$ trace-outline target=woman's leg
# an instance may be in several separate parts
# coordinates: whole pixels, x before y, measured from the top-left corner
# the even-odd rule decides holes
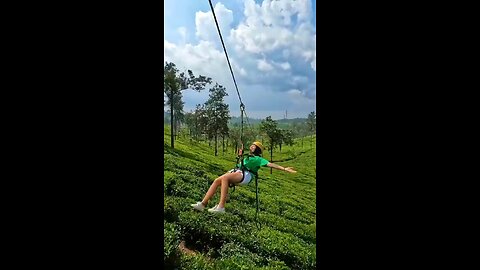
[[[241,171],[237,171],[237,172],[227,175],[221,179],[221,196],[220,201],[218,205],[218,208],[224,208],[225,203],[228,192],[229,184],[232,183],[240,183],[242,179],[242,173]]]
[[[204,200],[203,198],[202,203],[205,207],[207,205],[208,201],[212,198],[216,191],[219,185],[221,185],[222,181],[222,179],[232,173],[228,172],[226,173],[214,180],[209,189],[205,195]]]

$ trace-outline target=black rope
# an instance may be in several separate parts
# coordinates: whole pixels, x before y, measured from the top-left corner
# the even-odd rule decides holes
[[[237,163],[235,164],[238,164],[238,158],[241,158],[241,163],[242,161],[241,167],[243,176],[242,178],[242,182],[245,174],[244,170],[243,161],[243,124],[244,126],[243,117],[244,112],[247,118],[248,125],[251,125],[248,121],[248,117],[246,114],[245,110],[245,106],[242,101],[238,88],[234,75],[231,64],[230,63],[228,55],[223,39],[218,23],[213,6],[211,0],[209,0],[209,4],[212,12],[217,29],[226,57],[229,68],[232,76],[237,93],[240,101],[241,124],[241,128],[240,141],[242,144],[242,157],[238,156],[237,159]],[[256,209],[256,215],[255,219],[257,223],[257,227],[260,225],[258,221],[259,204],[258,195],[258,177],[255,177],[256,185],[256,204],[257,202]],[[233,185],[234,189],[235,191],[235,185],[234,187]]]
[[[240,102],[240,110],[242,122],[242,127],[241,125],[242,130],[241,135],[241,142],[244,142],[242,141],[243,131],[243,113],[245,113],[248,125],[252,128],[248,120],[248,117],[245,110],[245,105],[244,105],[240,95],[236,81],[231,64],[229,60],[228,54],[226,49],[220,29],[218,23],[213,6],[211,0],[209,0],[209,2],[216,26],[226,57],[227,61],[234,83]]]
[[[253,131],[253,127],[250,123],[248,117],[248,116],[245,110],[244,111],[247,122],[247,128],[248,126],[251,132]]]
[[[243,103],[240,96],[238,88],[233,72],[229,59],[224,43],[216,17],[213,6],[211,0],[209,0],[209,2],[213,15],[218,32],[220,37],[221,41],[226,57],[229,67],[234,83],[240,101],[242,107]]]
[[[242,102],[242,104],[240,104],[241,121],[241,128],[240,141],[243,145],[243,127],[244,123],[243,119],[243,115],[245,107]],[[242,154],[243,152],[243,147],[242,149]]]
[[[244,153],[243,152],[244,149],[243,144],[243,117],[244,107],[246,107],[242,104],[240,105],[241,119],[241,128],[240,141],[242,144],[241,148],[242,152],[242,155],[237,155],[234,172],[236,171],[236,168],[239,161],[241,158],[241,165],[239,169],[243,170],[242,171],[242,178],[240,182],[242,182],[244,179],[245,175],[245,171],[243,157]],[[229,187],[233,188],[232,194],[235,190],[235,184],[230,184]]]
[[[255,177],[256,193],[256,212],[255,219],[257,226],[258,229],[261,229],[261,224],[258,219],[259,208],[259,204],[258,187],[258,176]]]

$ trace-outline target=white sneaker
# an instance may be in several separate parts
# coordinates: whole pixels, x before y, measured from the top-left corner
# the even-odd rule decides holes
[[[202,203],[203,202],[198,202],[195,204],[191,204],[191,206],[195,209],[199,211],[203,211],[205,207]]]
[[[225,209],[223,208],[219,208],[217,204],[216,206],[210,209],[208,209],[209,212],[214,213],[224,213],[225,211]]]

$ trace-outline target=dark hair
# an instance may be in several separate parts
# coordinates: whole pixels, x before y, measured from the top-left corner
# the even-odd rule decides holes
[[[262,152],[261,148],[256,145],[255,144],[255,149],[252,154],[256,156],[261,156]]]

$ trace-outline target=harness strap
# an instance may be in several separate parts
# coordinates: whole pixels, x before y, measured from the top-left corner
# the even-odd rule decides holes
[[[256,225],[258,229],[261,229],[261,224],[258,219],[259,209],[259,205],[258,186],[258,172],[254,172],[247,169],[250,173],[254,175],[255,179],[256,199],[256,210],[255,219]],[[245,174],[245,167],[243,163],[243,158],[241,164],[242,174],[242,178],[240,182],[241,182],[244,180]],[[235,190],[235,184],[229,184],[230,189],[232,187],[233,187],[232,194]],[[240,169],[235,167],[233,171],[234,172],[238,169]]]
[[[242,177],[240,183],[243,182],[245,175],[245,170],[244,161],[242,157],[241,162]],[[235,190],[235,187],[236,185],[232,183],[230,183],[229,186],[231,189],[233,186],[233,190],[232,192],[236,191]],[[234,172],[238,171],[237,170],[236,166],[233,171]],[[238,164],[238,158],[241,158],[239,157],[241,156],[237,157],[237,163],[235,164]]]
[[[255,178],[256,188],[256,212],[255,219],[257,226],[258,229],[261,229],[261,224],[258,220],[259,207],[259,203],[258,188],[258,176],[257,174]]]

